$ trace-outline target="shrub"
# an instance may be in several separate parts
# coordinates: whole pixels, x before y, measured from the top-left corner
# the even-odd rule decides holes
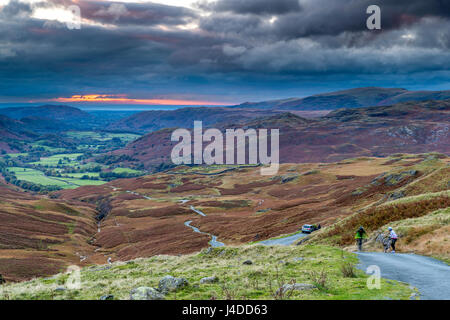
[[[346,262],[341,265],[340,270],[343,276],[343,277],[350,278],[355,278],[356,276],[356,272],[354,264],[349,262]]]
[[[326,271],[324,270],[319,271],[311,271],[309,272],[309,276],[314,285],[320,290],[326,290],[328,287],[328,275]]]

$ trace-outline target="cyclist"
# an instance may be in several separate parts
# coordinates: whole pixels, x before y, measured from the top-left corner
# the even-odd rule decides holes
[[[388,227],[389,234],[389,238],[391,243],[392,251],[390,252],[395,253],[395,244],[398,239],[398,237],[394,230],[390,227]]]
[[[362,251],[362,249],[363,239],[367,238],[366,232],[362,226],[360,226],[356,233],[355,238],[358,247],[358,251]]]

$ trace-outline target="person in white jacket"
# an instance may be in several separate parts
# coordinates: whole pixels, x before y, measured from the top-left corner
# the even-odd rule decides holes
[[[390,252],[395,253],[395,244],[398,238],[398,237],[394,230],[390,227],[388,227],[390,241],[391,243],[392,251]]]

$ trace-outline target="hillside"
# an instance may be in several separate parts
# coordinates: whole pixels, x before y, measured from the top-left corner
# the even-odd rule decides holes
[[[449,207],[448,183],[450,158],[436,154],[396,155],[389,158],[357,158],[335,163],[283,164],[278,175],[274,177],[261,177],[258,167],[242,166],[178,167],[170,171],[137,178],[116,180],[100,186],[87,186],[54,192],[49,198],[22,193],[2,187],[0,213],[2,217],[1,238],[2,243],[0,273],[8,280],[21,280],[61,272],[69,263],[84,266],[106,263],[110,257],[114,262],[158,255],[183,255],[195,253],[210,246],[230,246],[243,245],[289,234],[295,234],[303,224],[321,224],[324,228],[310,240],[322,244],[353,248],[353,233],[355,226],[364,225],[372,237],[388,223],[398,227],[402,238],[398,246],[399,253],[413,251],[448,260],[448,219],[442,210]],[[439,227],[435,232],[443,231],[435,241],[429,241],[435,230],[426,227],[415,230],[407,219],[421,219],[425,226]]]
[[[34,133],[25,128],[24,123],[20,121],[12,119],[2,115],[0,115],[0,152],[6,153],[15,152],[19,151],[14,141],[23,140],[30,140],[37,137],[37,134]]]
[[[445,100],[450,99],[450,91],[409,91],[405,89],[397,88],[390,88],[369,87],[365,88],[358,88],[334,92],[315,95],[303,98],[295,98],[257,102],[248,102],[235,106],[238,108],[251,108],[281,110],[332,110],[344,108],[358,108],[372,106],[382,106],[411,101],[440,100]]]
[[[48,147],[69,145],[82,147],[83,143],[80,139],[74,140],[66,133],[72,131],[79,131],[90,132],[97,131],[99,135],[108,135],[104,131],[107,126],[121,118],[129,116],[135,112],[129,111],[120,111],[116,112],[106,111],[97,111],[90,113],[85,112],[79,109],[67,106],[59,106],[47,105],[49,106],[14,108],[8,108],[0,109],[0,153],[25,153],[34,150],[42,153],[42,142]],[[88,147],[92,140],[88,140],[84,145]]]
[[[237,125],[230,123],[220,126],[223,132],[227,128],[278,128],[280,132],[280,162],[285,163],[318,162],[333,162],[348,158],[366,156],[386,156],[396,153],[421,153],[433,151],[450,154],[449,136],[450,132],[450,101],[441,101],[409,102],[388,106],[372,107],[356,109],[342,109],[334,111],[324,117],[312,119],[306,119],[290,114],[280,114],[253,119]],[[170,141],[171,134],[174,129],[164,129],[146,135],[129,144],[125,148],[112,152],[111,156],[121,163],[119,157],[124,154],[138,163],[143,163],[146,169],[153,170],[171,165],[170,154],[176,143]],[[189,127],[194,123],[186,122],[183,127]]]
[[[49,118],[27,117],[22,118],[19,120],[13,119],[3,115],[0,115],[0,153],[15,153],[30,149],[30,145],[26,145],[28,143],[32,144],[35,141],[44,139],[51,134],[53,134],[53,144],[63,143],[64,139],[60,134],[62,132],[72,128],[79,128],[79,124],[75,121],[76,124],[72,125],[69,123]]]
[[[224,123],[234,123],[239,124],[254,118],[277,114],[277,112],[268,110],[246,110],[215,107],[193,107],[167,111],[156,110],[140,112],[115,122],[108,126],[108,130],[112,130],[127,131],[139,133],[147,133],[166,128],[183,127],[192,128],[194,121],[202,121],[204,126],[218,126]]]
[[[134,179],[117,180],[100,187],[84,187],[73,190],[60,191],[56,193],[61,200],[77,200],[103,206],[101,232],[97,234],[95,244],[101,247],[100,251],[116,260],[125,260],[158,254],[178,254],[195,252],[208,246],[209,236],[193,232],[184,222],[189,221],[203,232],[215,235],[219,241],[228,245],[243,244],[295,232],[305,223],[320,223],[326,227],[373,203],[384,203],[390,200],[417,194],[447,190],[449,158],[430,160],[434,155],[404,156],[389,159],[375,158],[356,159],[330,164],[283,164],[277,177],[263,177],[259,175],[259,168],[213,167],[176,168],[171,171]],[[420,215],[448,206],[448,198],[432,200]],[[371,183],[379,176],[391,176],[389,180],[379,178],[379,184]],[[426,186],[430,180],[435,180],[432,188]],[[204,217],[191,208],[202,211]],[[346,239],[341,245],[348,244]]]
[[[0,186],[0,218],[2,222],[0,226],[0,273],[6,281],[16,281],[25,280],[35,276],[48,276],[65,270],[68,265],[80,263],[80,252],[93,252],[94,248],[87,243],[95,231],[95,207],[83,204],[76,201],[64,201],[52,200],[16,191],[5,186]]]
[[[42,105],[44,106],[32,107],[18,107],[4,108],[0,109],[0,114],[11,118],[20,120],[20,119],[29,117],[34,118],[41,118],[57,120],[62,121],[67,121],[87,119],[91,118],[90,114],[81,110],[77,108],[63,105]]]
[[[407,284],[381,278],[381,290],[369,290],[366,285],[367,277],[363,272],[354,270],[355,276],[348,276],[342,272],[343,266],[353,266],[357,261],[355,255],[343,252],[339,249],[323,246],[281,247],[245,246],[210,249],[193,255],[175,256],[156,256],[149,259],[138,259],[126,262],[116,262],[109,265],[82,268],[80,275],[80,288],[71,290],[64,287],[70,275],[62,273],[46,279],[41,278],[18,284],[7,284],[0,287],[0,299],[50,299],[57,300],[66,299],[115,300],[146,299],[139,292],[150,292],[153,299],[180,300],[217,300],[254,299],[265,300],[269,299],[284,300],[337,299],[375,299],[379,300],[394,299],[408,300],[414,291]],[[168,291],[165,283],[168,275],[179,278],[179,286]],[[251,261],[251,264],[244,264],[244,261]]]
[[[45,106],[27,107],[22,107],[0,108],[0,116],[8,118],[12,120],[20,121],[21,126],[28,131],[38,133],[38,134],[60,132],[71,130],[105,130],[107,126],[122,119],[130,116],[137,112],[129,111],[119,111],[115,112],[107,111],[100,111],[86,112],[74,107],[63,105],[43,105]]]

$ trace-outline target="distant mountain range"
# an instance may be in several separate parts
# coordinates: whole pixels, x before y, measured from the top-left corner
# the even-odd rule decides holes
[[[405,113],[412,117],[419,117],[417,121],[425,121],[425,117],[431,117],[439,123],[448,123],[448,113],[443,113],[434,107],[447,106],[450,98],[450,91],[410,91],[400,88],[386,88],[368,87],[315,95],[305,98],[296,98],[255,103],[247,103],[230,107],[190,107],[167,111],[157,110],[140,112],[132,114],[120,112],[105,112],[89,113],[74,107],[49,105],[37,107],[0,108],[0,150],[11,152],[18,149],[11,143],[15,140],[28,140],[43,134],[55,134],[70,130],[102,130],[145,134],[153,132],[158,142],[162,140],[160,129],[180,127],[191,129],[195,120],[201,120],[204,127],[231,128],[242,126],[252,126],[264,119],[281,128],[285,125],[286,115],[279,116],[287,112],[299,115],[316,112],[323,115],[330,111],[328,116],[309,120],[289,115],[290,121],[300,121],[304,124],[296,126],[297,130],[304,130],[303,135],[319,143],[323,142],[320,138],[324,132],[336,135],[336,128],[330,131],[324,127],[318,132],[313,131],[319,126],[329,126],[332,121],[342,123],[352,123],[350,130],[357,126],[369,124],[381,126],[374,133],[385,129],[385,120],[389,118],[389,123],[403,121],[403,125],[413,126],[417,127],[418,123],[408,123]],[[310,151],[301,158],[299,152],[287,155],[288,159],[303,161],[324,161],[325,149],[317,153]],[[329,144],[328,154],[329,160],[333,160],[334,149],[339,143],[335,137],[320,147],[314,146],[315,150]],[[376,154],[375,147],[369,143],[370,151],[360,152],[366,154]],[[165,145],[158,147],[158,161],[164,153]],[[146,150],[147,155],[146,159],[152,155],[153,151]],[[446,151],[441,146],[437,150]],[[136,149],[144,147],[135,145]],[[297,131],[291,139],[297,136]],[[130,154],[130,149],[124,151]],[[312,134],[318,135],[313,139]],[[371,135],[364,138],[371,139]],[[394,104],[394,107],[385,107]],[[423,109],[418,110],[416,105]],[[404,101],[417,101],[412,103]],[[149,145],[155,145],[154,141]],[[424,107],[426,112],[422,113]],[[142,143],[140,139],[137,144]]]
[[[202,121],[204,126],[217,125],[223,123],[242,123],[251,119],[278,114],[280,111],[264,110],[252,110],[232,108],[216,107],[189,107],[175,110],[163,111],[158,110],[152,111],[146,111],[137,113],[113,123],[107,127],[108,130],[117,131],[128,131],[140,133],[146,133],[166,128],[183,127],[190,128],[196,120]]]
[[[422,153],[435,151],[450,154],[450,100],[444,101],[431,101],[399,103],[392,106],[384,106],[353,109],[343,109],[334,111],[324,117],[316,119],[307,119],[288,113],[282,113],[266,117],[262,117],[246,121],[233,128],[278,128],[280,132],[280,161],[284,163],[323,162],[333,162],[349,158],[364,156],[385,156],[397,153]],[[163,129],[158,131],[152,132],[129,144],[126,148],[114,151],[112,155],[118,156],[124,154],[142,163],[149,169],[159,166],[163,163],[170,164],[170,153],[175,143],[170,140],[172,129]],[[223,130],[234,127],[227,124],[219,128]]]
[[[365,88],[359,88],[315,95],[304,98],[295,98],[276,100],[257,102],[248,102],[238,105],[232,107],[237,108],[241,108],[283,110],[333,110],[343,108],[356,108],[372,106],[384,106],[402,102],[411,101],[442,100],[450,99],[450,90],[444,91],[410,91],[400,88],[391,88],[367,87]]]
[[[131,115],[133,113],[120,111],[116,112],[104,111],[86,112],[74,107],[63,105],[44,105],[36,107],[13,107],[0,109],[0,130],[6,134],[6,130],[11,134],[19,137],[23,136],[23,132],[40,134],[55,133],[72,130],[104,130],[108,125]]]
[[[295,113],[311,111],[330,111],[345,108],[362,108],[372,106],[385,106],[408,101],[446,100],[450,98],[450,91],[409,91],[405,89],[369,87],[346,90],[316,95],[304,98],[296,98],[266,101],[253,103],[247,102],[239,105],[228,107],[191,107],[167,111],[146,111],[137,113],[110,124],[105,129],[115,131],[128,131],[140,133],[147,133],[165,128],[176,127],[192,127],[194,120],[202,120],[204,126],[219,125],[224,123],[235,124],[247,122],[252,119],[273,115],[288,111]]]
[[[90,114],[79,109],[74,107],[62,105],[42,105],[44,106],[32,107],[16,107],[6,108],[0,109],[0,114],[14,119],[19,119],[31,117],[38,118],[45,118],[54,120],[65,121],[85,119],[89,119],[93,117]]]

